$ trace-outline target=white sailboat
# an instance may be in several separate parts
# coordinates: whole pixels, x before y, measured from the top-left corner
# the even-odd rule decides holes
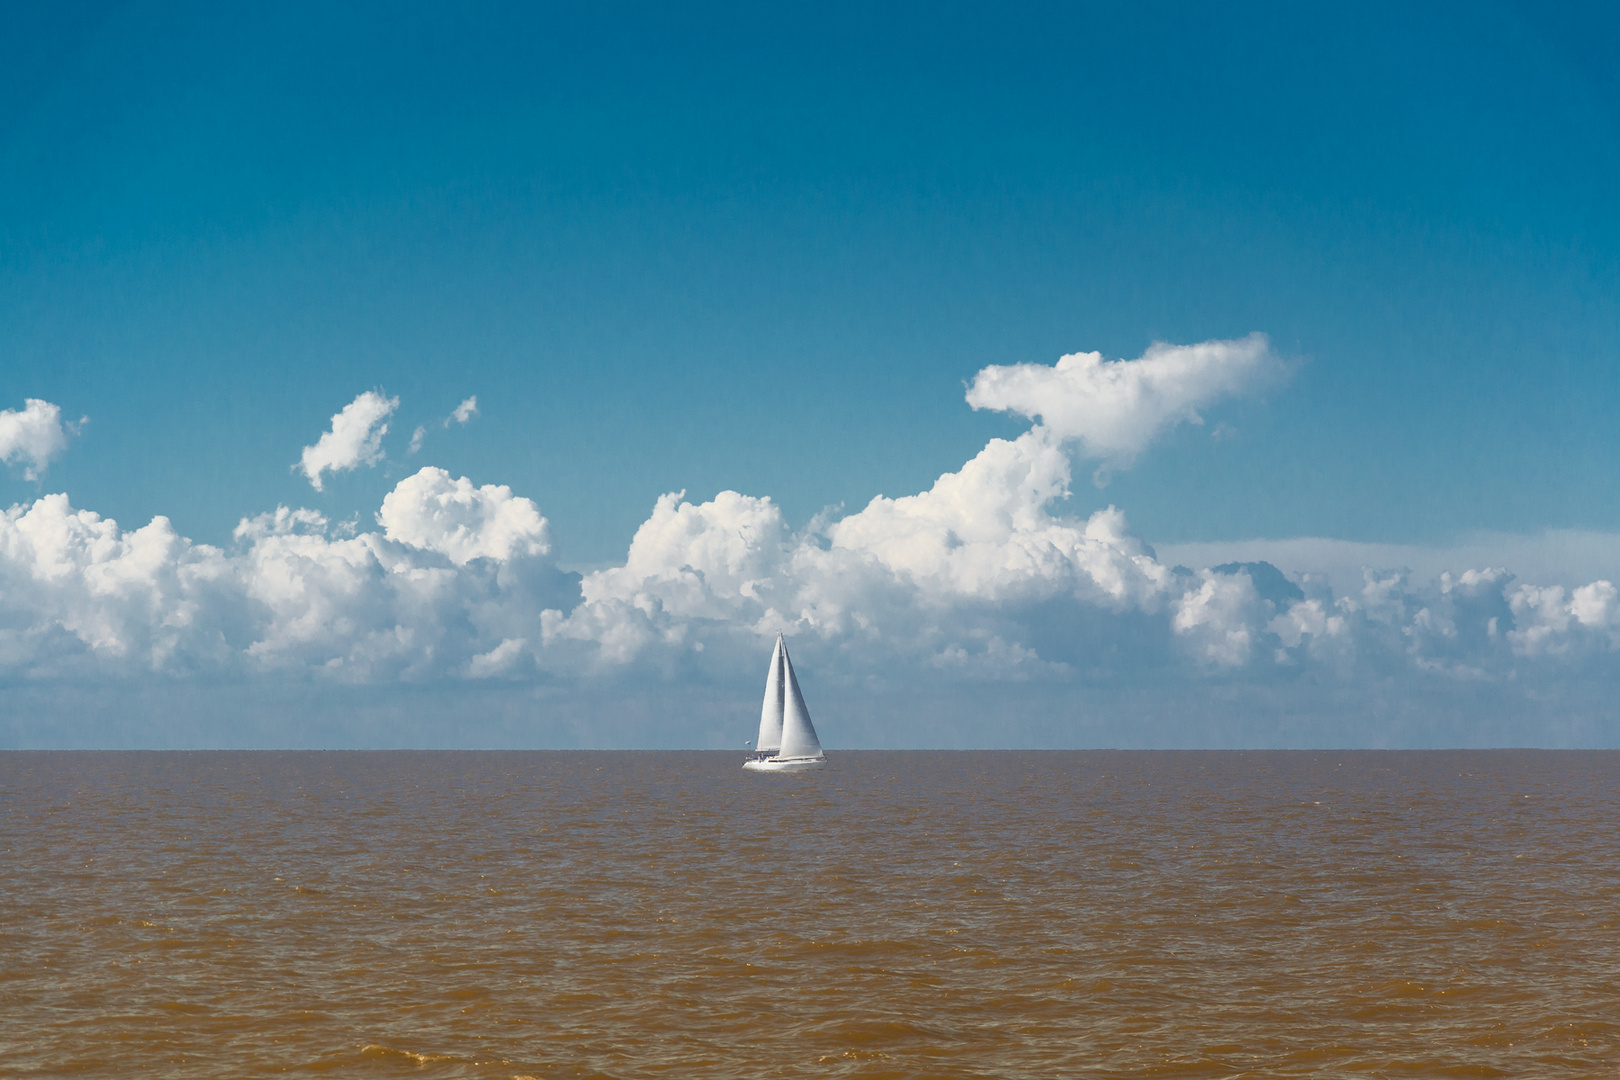
[[[755,756],[744,762],[744,768],[761,771],[799,771],[822,767],[826,760],[801,693],[783,638],[779,632],[774,648],[766,684]]]

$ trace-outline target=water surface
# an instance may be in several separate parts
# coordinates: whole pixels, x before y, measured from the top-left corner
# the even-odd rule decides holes
[[[1600,1076],[1620,1069],[1620,849],[1614,812],[1620,753],[1504,752],[843,752],[820,774],[745,774],[729,753],[218,752],[0,753],[0,1057],[7,1075],[550,1077],[1227,1077]]]

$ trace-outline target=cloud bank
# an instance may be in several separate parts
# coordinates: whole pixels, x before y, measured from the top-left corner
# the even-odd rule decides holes
[[[704,502],[666,493],[633,536],[623,563],[580,576],[556,565],[549,523],[531,499],[429,466],[399,481],[374,514],[376,528],[339,527],[314,510],[283,507],[240,521],[227,548],[189,542],[163,517],[130,531],[53,493],[0,515],[0,677],[12,685],[129,680],[268,679],[314,686],[561,686],[576,698],[637,685],[652,687],[665,708],[694,686],[748,691],[773,633],[786,631],[829,693],[930,695],[940,708],[993,691],[1003,709],[1025,700],[1081,701],[1136,688],[1169,695],[1175,709],[1200,710],[1240,689],[1262,702],[1315,702],[1354,712],[1370,700],[1549,701],[1577,681],[1614,690],[1620,670],[1620,592],[1608,577],[1575,584],[1522,581],[1500,565],[1456,566],[1429,576],[1367,564],[1351,580],[1256,560],[1188,563],[1159,557],[1113,505],[1084,515],[1067,512],[1074,441],[1120,465],[1158,434],[1224,395],[1254,386],[1272,360],[1263,339],[1156,348],[1137,361],[983,370],[969,396],[1042,418],[1016,439],[993,439],[973,458],[913,496],[875,498],[857,512],[793,528],[771,498],[725,491]],[[333,422],[358,462],[396,402],[364,394]]]
[[[1081,518],[1054,512],[1069,484],[1068,461],[1049,434],[1036,428],[1015,440],[992,440],[978,456],[916,496],[875,499],[858,513],[795,532],[771,499],[728,492],[696,504],[675,493],[661,497],[633,539],[624,564],[579,577],[555,566],[548,523],[532,500],[429,466],[397,483],[376,514],[378,529],[347,534],[314,510],[281,508],[240,522],[229,549],[191,543],[163,517],[130,531],[53,493],[0,515],[0,670],[12,677],[291,672],[340,681],[484,678],[523,671],[572,676],[690,670],[707,653],[747,661],[777,628],[817,643],[850,676],[936,671],[979,682],[1070,681],[1104,672],[1121,680],[1173,666],[1196,675],[1294,679],[1301,670],[1346,680],[1421,672],[1453,679],[1513,680],[1620,652],[1620,597],[1606,579],[1573,588],[1522,583],[1501,568],[1473,569],[1416,582],[1406,572],[1365,570],[1359,588],[1341,593],[1313,575],[1285,576],[1268,562],[1189,569],[1165,564],[1112,506]]]
[[[293,467],[302,472],[316,491],[324,490],[323,473],[349,471],[364,465],[374,465],[384,457],[380,442],[388,430],[387,418],[398,408],[399,399],[385,397],[376,391],[365,391],[332,417],[331,429],[322,435],[316,443],[303,449],[300,462]]]
[[[550,564],[546,522],[531,502],[495,485],[479,488],[431,467],[399,482],[379,515],[385,530],[347,535],[316,511],[281,508],[238,523],[230,550],[192,542],[177,534],[164,516],[129,532],[55,493],[0,516],[0,672],[13,677],[88,679],[149,674],[172,676],[288,673],[345,683],[464,677],[476,658],[537,624],[541,611],[577,597],[577,579]]]

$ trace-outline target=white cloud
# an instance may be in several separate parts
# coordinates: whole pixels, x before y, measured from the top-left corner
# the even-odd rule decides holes
[[[476,394],[465,399],[446,417],[442,420],[439,426],[448,429],[452,423],[464,425],[479,414]],[[425,440],[428,430],[427,424],[420,424],[413,430],[407,450],[407,456],[412,456],[419,452]]]
[[[1036,428],[1013,441],[994,439],[958,472],[943,474],[928,492],[896,499],[876,498],[864,509],[828,529],[833,548],[857,552],[898,577],[924,587],[933,595],[953,595],[985,600],[1042,598],[1065,593],[1116,608],[1155,601],[1169,576],[1125,529],[1123,516],[1111,507],[1084,521],[1050,514],[1049,505],[1069,494],[1069,460],[1045,428]]]
[[[1220,667],[1238,667],[1249,661],[1261,626],[1269,613],[1247,574],[1217,574],[1205,569],[1196,585],[1184,592],[1174,601],[1173,628],[1187,643],[1199,660]]]
[[[773,501],[727,491],[699,506],[684,501],[684,492],[663,495],[633,538],[624,565],[588,574],[581,583],[582,604],[566,617],[559,611],[546,622],[545,639],[548,643],[579,642],[595,646],[595,662],[622,665],[657,643],[683,650],[706,628],[743,632],[776,609],[773,602],[779,590],[791,590],[792,537]]]
[[[626,563],[585,577],[579,607],[545,613],[539,662],[553,671],[667,669],[704,651],[756,649],[776,628],[821,642],[852,673],[935,670],[978,680],[1072,678],[1082,668],[1128,682],[1167,664],[1250,679],[1291,678],[1303,664],[1348,686],[1400,677],[1506,680],[1533,675],[1515,664],[1568,654],[1607,655],[1620,650],[1620,604],[1606,581],[1544,594],[1525,591],[1502,569],[1471,569],[1417,582],[1406,572],[1363,571],[1356,588],[1340,593],[1320,577],[1287,578],[1270,566],[1175,571],[1129,532],[1123,514],[1110,506],[1083,519],[1058,513],[1070,477],[1051,433],[1037,429],[1016,440],[993,440],[978,456],[919,495],[877,499],[859,512],[815,531],[792,532],[771,500],[727,492],[695,505],[676,492],[662,497],[632,543]]]
[[[1345,617],[1339,614],[1331,614],[1321,598],[1312,598],[1293,603],[1282,613],[1275,616],[1265,627],[1268,632],[1275,635],[1285,648],[1297,648],[1309,638],[1332,637],[1342,632],[1345,625]]]
[[[283,507],[240,521],[226,550],[190,542],[161,517],[130,532],[53,494],[0,515],[0,673],[25,679],[156,672],[175,679],[196,672],[364,683],[458,680],[658,679],[668,686],[704,670],[728,680],[752,670],[778,628],[823,660],[821,677],[869,687],[1016,682],[1085,687],[1178,684],[1196,698],[1202,685],[1373,687],[1552,685],[1575,669],[1620,675],[1620,597],[1611,575],[1574,583],[1519,580],[1495,562],[1455,563],[1431,574],[1358,565],[1353,577],[1281,572],[1262,559],[1189,560],[1186,547],[1158,553],[1132,534],[1120,509],[1070,510],[1069,429],[1042,422],[1015,439],[997,439],[919,494],[874,498],[857,512],[795,531],[773,499],[728,491],[695,503],[679,491],[660,497],[630,543],[624,562],[577,579],[554,566],[549,524],[533,500],[429,466],[401,480],[383,500],[372,529],[333,523],[316,511]],[[356,422],[367,439],[395,405],[378,397],[380,412]]]
[[[1531,677],[1540,666],[1611,657],[1620,649],[1620,591],[1605,579],[1572,589],[1520,584],[1502,570],[1470,570],[1423,585],[1404,573],[1364,572],[1360,589],[1338,594],[1322,580],[1232,569],[1172,572],[1129,532],[1122,513],[1110,507],[1081,520],[1054,512],[1068,478],[1045,433],[1000,441],[920,495],[883,499],[817,533],[791,531],[773,501],[727,491],[702,504],[664,495],[632,541],[625,564],[589,575],[577,586],[549,562],[549,526],[530,500],[429,467],[399,482],[377,515],[382,531],[346,535],[316,511],[282,507],[239,523],[230,552],[187,541],[163,517],[130,532],[53,494],[0,515],[0,670],[31,677],[152,672],[305,672],[322,679],[356,682],[561,675],[634,670],[666,673],[707,656],[751,658],[777,627],[834,652],[848,677],[919,678],[926,672],[971,681],[1073,680],[1080,671],[1127,682],[1169,664],[1263,680],[1306,664],[1349,686],[1400,676],[1508,680]]]
[[[860,650],[862,665],[883,654],[917,659],[979,657],[971,666],[952,661],[948,666],[983,673],[998,663],[1025,678],[1034,654],[997,631],[1009,610],[1054,601],[1071,603],[1088,618],[1162,609],[1172,588],[1172,576],[1126,528],[1123,515],[1111,507],[1084,520],[1051,514],[1050,505],[1068,490],[1068,460],[1048,434],[1037,429],[1016,440],[994,440],[961,470],[943,475],[928,492],[896,499],[878,497],[862,510],[826,528],[824,536],[790,532],[772,501],[724,491],[708,503],[690,504],[678,492],[662,497],[632,543],[626,565],[592,573],[581,584],[583,602],[574,612],[547,620],[547,641],[593,642],[600,663],[627,664],[647,650],[682,651],[787,629]]]
[[[487,652],[473,656],[468,664],[468,676],[472,678],[489,678],[510,673],[524,652],[528,642],[521,638],[506,638],[501,641],[499,645]]]
[[[250,519],[244,517],[233,530],[233,539],[239,542],[244,540],[257,541],[269,536],[278,536],[299,533],[326,535],[330,525],[325,515],[307,508],[290,509],[279,505],[275,511],[262,513]]]
[[[1507,635],[1515,652],[1524,656],[1568,656],[1596,650],[1602,652],[1620,650],[1620,591],[1609,581],[1602,580],[1571,590],[1558,586],[1520,585],[1508,597],[1517,627]]]
[[[1594,630],[1620,628],[1620,593],[1612,583],[1606,580],[1594,582],[1574,590],[1571,600],[1571,613],[1579,624]]]
[[[1155,343],[1139,359],[1107,361],[1097,352],[1065,355],[1053,367],[1031,363],[983,368],[975,377],[966,398],[974,408],[1012,412],[1038,421],[1060,439],[1078,441],[1087,457],[1103,460],[1097,482],[1103,483],[1108,470],[1124,468],[1166,429],[1182,422],[1203,423],[1199,411],[1222,399],[1250,392],[1277,378],[1283,371],[1265,335],[1257,333],[1242,339],[1183,346]]]
[[[38,479],[52,460],[66,449],[69,432],[61,422],[59,406],[45,400],[28,398],[22,411],[7,409],[0,412],[0,460],[9,465],[21,461],[26,462],[24,475],[30,481]]]
[[[361,465],[374,465],[383,458],[381,440],[388,430],[387,419],[398,407],[399,399],[386,397],[376,391],[364,391],[332,418],[331,429],[322,435],[316,444],[303,448],[300,462],[293,467],[302,471],[316,491],[324,490],[322,473],[353,470]]]
[[[0,628],[0,654],[10,658],[12,667],[47,674],[81,654],[119,664],[126,660],[141,668],[207,661],[215,656],[212,639],[195,639],[190,632],[208,605],[202,595],[231,571],[219,549],[191,544],[176,534],[167,518],[157,517],[141,529],[125,532],[93,512],[73,509],[65,495],[55,494],[9,510],[0,519],[0,589],[6,613]]]
[[[572,607],[578,596],[573,580],[548,562],[547,524],[532,503],[496,486],[477,487],[436,470],[425,470],[395,488],[386,515],[408,540],[370,532],[349,536],[314,510],[280,508],[239,523],[232,552],[190,542],[163,517],[130,532],[90,511],[76,509],[59,493],[0,514],[0,671],[32,677],[205,672],[242,675],[258,672],[303,672],[338,681],[367,682],[482,676],[510,672],[523,649],[505,643],[539,637],[541,612],[548,607]]]
[[[430,466],[401,481],[384,499],[376,520],[386,529],[386,538],[445,555],[458,567],[478,558],[509,559],[516,555],[544,555],[550,552],[549,525],[531,500],[514,496],[506,485],[475,487],[466,477],[452,479],[447,471]]]

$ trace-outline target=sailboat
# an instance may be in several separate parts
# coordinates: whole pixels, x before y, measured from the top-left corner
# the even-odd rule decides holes
[[[822,767],[826,760],[801,693],[783,638],[779,632],[775,645],[767,678],[755,756],[744,762],[744,769],[763,771],[800,771]]]

